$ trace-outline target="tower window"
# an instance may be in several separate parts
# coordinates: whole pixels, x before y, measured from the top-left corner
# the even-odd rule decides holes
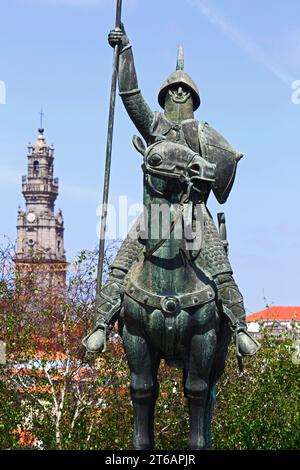
[[[35,171],[33,172],[38,174],[39,170],[39,163],[38,161],[34,161],[33,168],[34,170]]]
[[[60,250],[61,246],[61,242],[59,239],[58,244],[58,250]]]

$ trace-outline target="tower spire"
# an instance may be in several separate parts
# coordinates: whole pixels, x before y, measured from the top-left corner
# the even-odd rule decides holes
[[[29,151],[27,155],[27,174],[22,179],[22,192],[25,199],[26,207],[24,211],[19,209],[17,223],[17,246],[15,258],[15,262],[19,270],[25,273],[27,264],[37,269],[39,274],[36,279],[37,286],[41,288],[45,287],[54,294],[65,287],[65,269],[67,265],[64,249],[64,223],[61,211],[55,212],[55,203],[59,190],[58,178],[53,177],[54,148],[46,143],[44,136],[43,121],[43,109],[40,113],[40,127],[37,142],[29,147]]]
[[[43,125],[43,121],[44,115],[43,108],[41,108],[40,115],[40,126],[38,130],[39,135],[38,136],[38,144],[42,145],[45,144],[44,129]]]
[[[40,125],[39,132],[42,133],[43,133],[44,130],[43,125],[43,121],[44,115],[43,108],[41,108],[40,115]]]
[[[178,46],[177,61],[176,70],[180,70],[183,71],[184,69],[184,53],[182,45],[180,45]]]

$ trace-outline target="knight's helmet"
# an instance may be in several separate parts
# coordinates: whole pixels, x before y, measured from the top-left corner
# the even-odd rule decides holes
[[[184,58],[182,45],[178,47],[178,53],[176,71],[174,72],[166,79],[161,88],[158,97],[158,102],[163,109],[165,105],[165,97],[168,91],[172,86],[177,85],[183,85],[188,88],[191,93],[194,107],[194,112],[200,105],[200,94],[198,89],[196,85],[189,75],[184,71]]]

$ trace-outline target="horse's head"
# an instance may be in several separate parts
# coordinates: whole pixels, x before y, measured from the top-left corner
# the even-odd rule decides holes
[[[178,201],[184,198],[194,198],[198,200],[202,200],[207,192],[207,185],[214,180],[215,174],[215,165],[210,163],[189,148],[181,144],[164,140],[156,142],[146,148],[143,142],[140,138],[135,136],[133,140],[134,146],[144,156],[144,161],[142,166],[145,176],[146,183],[155,195],[167,198],[171,196],[173,198],[177,196]]]

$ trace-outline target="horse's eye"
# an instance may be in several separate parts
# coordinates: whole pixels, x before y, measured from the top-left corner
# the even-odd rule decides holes
[[[160,165],[162,161],[162,157],[158,154],[152,154],[154,155],[150,155],[147,160],[149,165],[154,166],[158,166]]]
[[[193,174],[198,175],[200,174],[200,165],[198,163],[194,163],[188,167],[188,169],[191,175],[193,176]]]

